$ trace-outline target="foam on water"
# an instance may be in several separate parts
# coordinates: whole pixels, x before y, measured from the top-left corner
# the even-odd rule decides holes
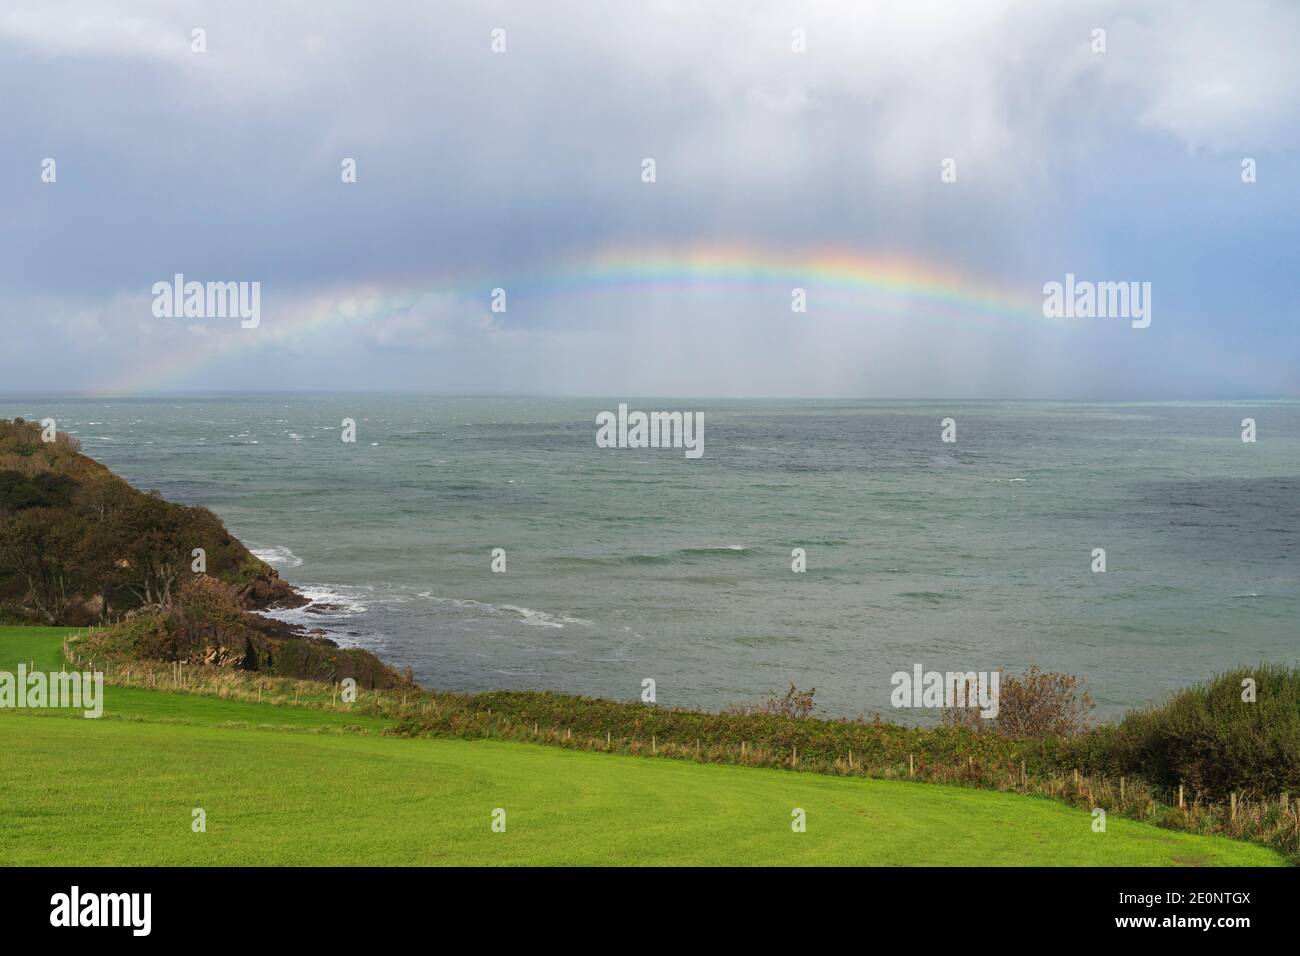
[[[259,559],[277,568],[293,568],[302,566],[303,561],[288,548],[284,546],[274,546],[266,548],[249,548],[250,552]]]

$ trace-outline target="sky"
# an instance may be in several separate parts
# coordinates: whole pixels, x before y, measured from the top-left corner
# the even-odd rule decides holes
[[[163,391],[396,390],[476,394],[1112,399],[1300,398],[1300,5],[1292,2],[1052,2],[1009,0],[790,3],[751,1],[532,2],[6,0],[0,21],[0,393],[156,394]],[[1047,317],[1043,287],[1070,274],[1083,281],[1150,283],[1150,326],[1136,329],[1127,317]],[[226,317],[157,314],[155,283],[258,282],[257,327]]]

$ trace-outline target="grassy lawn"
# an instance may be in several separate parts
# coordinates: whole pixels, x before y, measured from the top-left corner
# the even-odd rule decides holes
[[[340,727],[359,727],[378,734],[393,721],[361,715],[221,699],[180,692],[109,686],[105,689],[104,718],[124,717],[160,722],[182,722],[212,725],[240,722],[256,726],[294,727],[301,729]],[[40,627],[0,627],[0,668],[14,671],[20,661],[47,673],[62,668],[62,641],[67,634],[78,633],[76,629]],[[82,719],[79,712],[47,711],[43,715]]]
[[[356,721],[345,715],[273,705],[244,704],[153,690],[107,688],[106,718],[97,720],[13,711],[0,712],[0,864],[449,864],[1270,865],[1282,860],[1268,849],[1229,840],[1171,832],[1111,816],[1106,833],[1093,833],[1089,814],[1048,800],[938,785],[832,777],[755,768],[626,757],[504,742],[384,738],[370,733],[341,735],[221,727],[227,721],[305,728]],[[42,669],[57,668],[62,629],[0,628],[0,670],[31,659]],[[207,833],[191,832],[191,810],[199,806],[207,813]],[[791,832],[791,809],[806,810],[807,833]],[[506,833],[491,832],[492,811],[499,806],[507,813]]]
[[[78,629],[55,627],[28,627],[0,626],[0,669],[13,670],[20,661],[45,672],[62,667],[62,640],[66,635],[78,633]]]

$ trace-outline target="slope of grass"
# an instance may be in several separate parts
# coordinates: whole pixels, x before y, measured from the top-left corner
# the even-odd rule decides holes
[[[1049,800],[954,787],[606,755],[507,742],[311,734],[220,726],[230,721],[324,730],[359,721],[346,713],[232,701],[150,689],[109,687],[106,713],[133,719],[53,719],[54,712],[0,711],[0,864],[454,864],[1279,865],[1277,854],[1251,844],[1175,832],[1112,817],[1105,833],[1093,833],[1090,814]],[[62,629],[0,628],[0,670],[30,660],[44,670],[58,668]],[[791,832],[791,810],[807,812],[807,832]],[[207,833],[191,832],[192,809],[207,814]],[[492,812],[506,810],[506,833],[491,832]]]
[[[213,725],[235,722],[306,729],[356,727],[371,733],[379,733],[394,722],[364,715],[220,699],[181,692],[166,692],[130,687],[110,686],[105,689],[104,717],[193,723]],[[17,626],[0,628],[0,668],[14,671],[20,661],[45,673],[63,668],[62,642],[66,635],[80,633],[80,629]],[[76,711],[51,710],[39,712],[40,716],[84,718]]]
[[[1279,861],[1273,852],[1247,844],[1170,832],[1114,818],[1105,833],[1092,833],[1090,815],[1050,801],[928,784],[844,779],[751,768],[635,759],[500,742],[321,736],[180,725],[0,718],[0,747],[10,768],[0,780],[0,858],[8,863],[159,864],[593,864],[1263,865]],[[791,832],[791,810],[806,810],[807,833]],[[190,831],[195,806],[207,813],[207,833]],[[491,832],[492,812],[506,809],[506,833]]]
[[[46,672],[63,667],[62,642],[66,635],[81,633],[81,629],[58,627],[28,626],[0,626],[0,669],[12,670],[21,662]]]

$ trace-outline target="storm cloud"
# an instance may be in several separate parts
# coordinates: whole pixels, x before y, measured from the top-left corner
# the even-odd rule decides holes
[[[4,391],[325,388],[621,394],[931,396],[1085,398],[1292,396],[1300,394],[1296,321],[1300,155],[1300,9],[1288,3],[864,3],[190,2],[45,0],[0,8],[0,272]],[[798,267],[828,256],[907,262],[1030,302],[1069,272],[1092,280],[1151,282],[1154,321],[1139,331],[1122,322],[1035,323],[934,305],[906,283],[850,299],[810,278],[807,313],[791,312],[789,281],[642,280],[599,285],[582,262],[706,255],[721,247]],[[156,318],[149,289],[179,273],[200,280],[261,282],[260,327]],[[495,287],[511,296],[505,313],[489,308]],[[356,183],[342,182],[343,160],[356,160]],[[42,182],[43,160],[56,160],[57,181]],[[1256,161],[1256,182],[1241,181],[1245,158]],[[655,182],[643,182],[643,159],[655,159]],[[941,180],[944,160],[955,160],[956,182]]]

